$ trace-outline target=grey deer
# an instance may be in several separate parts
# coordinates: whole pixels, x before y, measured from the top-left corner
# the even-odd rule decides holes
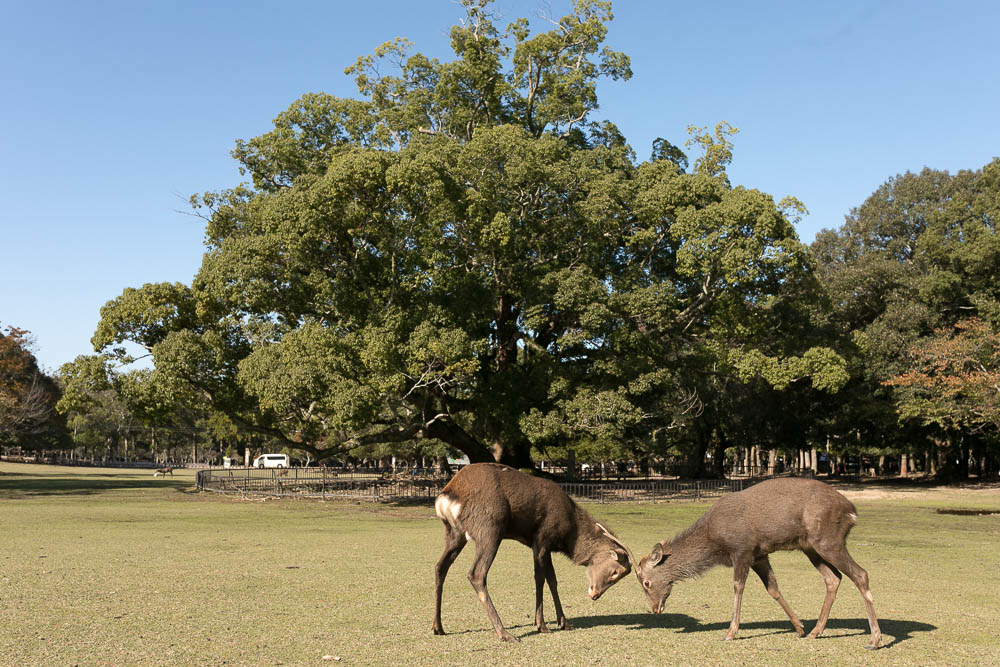
[[[542,602],[543,584],[547,582],[553,599],[558,626],[565,630],[571,629],[561,606],[551,555],[554,551],[565,554],[576,564],[586,566],[589,583],[588,596],[595,601],[609,588],[630,574],[633,555],[620,541],[582,509],[554,482],[522,473],[510,467],[492,463],[478,463],[463,467],[446,486],[436,500],[435,509],[445,528],[445,549],[435,568],[435,605],[433,632],[437,635],[445,635],[441,620],[442,588],[449,569],[470,538],[476,544],[475,556],[468,578],[501,641],[520,641],[505,629],[487,590],[487,575],[502,540],[512,539],[532,548],[536,599],[534,624],[539,632],[550,632],[544,621]]]
[[[734,640],[739,629],[741,600],[748,571],[752,568],[787,615],[799,636],[805,636],[803,625],[781,594],[767,555],[778,550],[802,550],[821,575],[826,583],[826,595],[817,623],[808,636],[815,639],[824,631],[843,573],[853,581],[861,593],[866,608],[871,634],[867,649],[879,648],[881,633],[876,616],[867,572],[852,559],[846,548],[846,538],[858,519],[855,507],[847,498],[822,481],[798,478],[779,478],[762,482],[740,492],[724,496],[693,525],[670,540],[657,543],[636,567],[636,574],[645,592],[653,613],[660,614],[675,582],[694,577],[715,566],[724,565],[733,567],[735,599],[732,620],[725,639]]]

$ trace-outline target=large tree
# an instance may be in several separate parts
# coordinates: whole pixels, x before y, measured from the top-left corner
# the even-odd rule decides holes
[[[35,449],[59,447],[65,440],[65,434],[54,408],[56,402],[59,398],[59,390],[56,382],[40,369],[32,350],[34,342],[29,331],[11,326],[0,329],[0,444],[13,445]]]
[[[836,388],[841,359],[800,333],[818,294],[808,257],[789,220],[799,205],[731,184],[725,170],[732,156],[731,128],[693,129],[690,146],[699,154],[689,174],[684,153],[659,139],[652,158],[642,164],[612,122],[592,120],[599,77],[630,78],[629,58],[602,45],[611,15],[609,2],[578,0],[570,13],[535,34],[525,19],[499,31],[486,0],[464,0],[465,17],[450,33],[455,59],[446,63],[412,53],[406,40],[390,41],[346,70],[355,76],[362,99],[306,94],[277,118],[272,132],[237,144],[234,155],[251,181],[235,188],[193,198],[205,218],[208,250],[192,285],[160,284],[127,290],[103,309],[94,347],[127,358],[122,342],[135,342],[153,354],[158,381],[192,388],[240,426],[271,434],[319,458],[364,446],[433,437],[479,461],[493,459],[528,466],[532,444],[610,441],[638,443],[691,417],[711,376],[782,385],[812,376],[822,388]]]
[[[963,472],[964,458],[958,448],[968,424],[941,385],[915,383],[916,378],[928,378],[927,369],[932,357],[944,360],[946,350],[969,336],[951,337],[959,322],[974,318],[996,327],[1000,322],[1000,238],[997,233],[1000,160],[995,160],[978,171],[964,170],[956,174],[928,169],[891,178],[849,215],[841,229],[821,231],[812,247],[834,306],[833,324],[840,328],[845,340],[845,354],[852,359],[852,381],[842,394],[843,404],[835,408],[835,433],[867,442],[884,443],[901,453],[926,449],[925,443],[935,443],[941,465],[939,472],[946,477]],[[983,340],[990,340],[983,330],[976,328]],[[897,428],[899,418],[907,429]]]

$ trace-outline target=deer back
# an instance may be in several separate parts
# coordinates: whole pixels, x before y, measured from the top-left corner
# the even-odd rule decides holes
[[[562,549],[575,536],[577,528],[576,505],[556,483],[546,479],[533,477],[501,464],[483,463],[465,466],[443,489],[441,496],[447,498],[444,510],[439,498],[438,515],[453,516],[458,527],[475,539],[488,532],[493,533],[499,530],[502,538],[516,540],[528,545],[540,538],[555,549]]]
[[[843,540],[856,521],[857,515],[853,504],[836,490],[820,481],[800,478],[778,478],[762,482],[740,492],[724,496],[687,532],[689,541],[703,540],[711,550],[725,554],[750,553],[759,556],[781,550],[807,549],[817,540]]]

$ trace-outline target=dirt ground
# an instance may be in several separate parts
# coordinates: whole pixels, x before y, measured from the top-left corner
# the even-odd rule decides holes
[[[880,479],[861,481],[852,480],[844,481],[819,478],[835,487],[839,491],[852,500],[858,499],[865,500],[884,499],[941,500],[959,497],[966,497],[984,501],[994,497],[1000,506],[1000,481],[984,482],[973,482],[951,485],[943,485],[917,478],[905,480],[892,480]]]

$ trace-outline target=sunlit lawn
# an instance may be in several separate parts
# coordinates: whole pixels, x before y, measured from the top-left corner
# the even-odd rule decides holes
[[[869,571],[886,647],[874,653],[863,650],[868,631],[862,600],[849,580],[842,586],[823,639],[798,640],[780,608],[756,580],[748,581],[738,642],[722,642],[732,606],[731,570],[715,569],[699,580],[678,584],[662,616],[651,616],[635,578],[629,578],[595,603],[587,599],[584,571],[559,556],[556,560],[560,591],[574,630],[538,636],[532,628],[533,588],[529,549],[505,542],[490,573],[489,587],[501,617],[522,643],[510,646],[498,642],[465,576],[472,559],[472,545],[457,560],[445,589],[443,621],[447,636],[432,636],[433,566],[443,546],[442,529],[431,507],[220,498],[195,491],[193,471],[155,479],[150,472],[0,463],[0,664],[324,664],[324,655],[343,664],[874,664],[997,664],[1000,660],[1000,516],[938,515],[939,508],[1000,508],[1000,492],[924,491],[881,499],[857,498],[860,520],[848,543],[853,556]],[[587,505],[592,514],[610,524],[638,555],[693,521],[709,505],[686,502],[654,505]],[[801,553],[779,553],[771,557],[782,591],[810,629],[825,594],[822,580]],[[547,599],[546,616],[555,617]]]

